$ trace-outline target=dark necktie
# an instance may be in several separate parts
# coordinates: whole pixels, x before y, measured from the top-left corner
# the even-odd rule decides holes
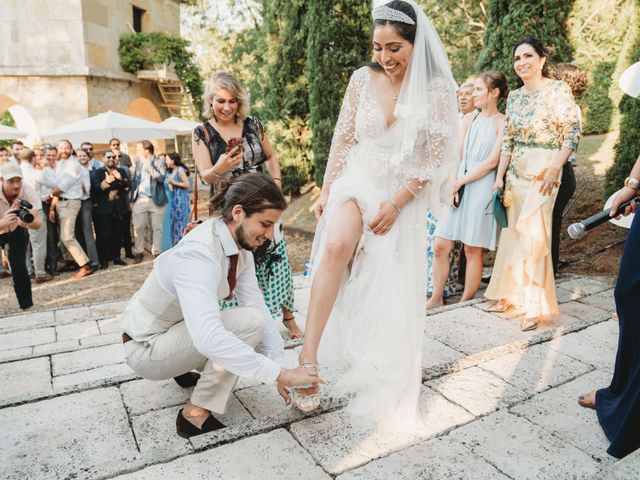
[[[227,278],[229,287],[229,295],[226,299],[231,299],[233,295],[233,291],[235,287],[237,282],[236,275],[238,259],[239,255],[235,254],[228,257],[230,264]]]

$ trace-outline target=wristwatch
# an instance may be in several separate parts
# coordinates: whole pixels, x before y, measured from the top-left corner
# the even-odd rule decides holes
[[[638,191],[640,190],[640,179],[631,177],[627,177],[624,182],[624,186],[632,189]]]

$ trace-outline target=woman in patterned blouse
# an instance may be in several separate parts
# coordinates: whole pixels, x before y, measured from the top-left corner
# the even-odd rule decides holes
[[[505,311],[513,305],[525,311],[520,327],[524,331],[536,329],[541,318],[558,314],[551,250],[552,214],[564,164],[579,142],[580,132],[576,106],[570,90],[564,82],[550,79],[546,74],[546,54],[542,44],[537,38],[527,37],[516,43],[513,56],[514,70],[523,83],[522,87],[510,93],[507,104],[505,128],[495,189],[504,189],[503,204],[507,207],[508,227],[502,230],[491,280],[485,296],[498,301],[490,310]]]
[[[205,115],[211,119],[195,129],[193,135],[192,149],[198,170],[204,180],[211,185],[211,197],[221,182],[227,181],[234,176],[261,171],[264,164],[276,183],[281,184],[279,162],[258,118],[249,114],[249,96],[234,76],[224,72],[219,72],[214,74],[206,88],[204,101],[205,105]],[[302,338],[303,333],[296,323],[294,316],[294,302],[292,274],[280,225],[276,225],[275,240],[266,242],[254,252],[257,279],[271,313],[275,316],[282,314],[283,321],[291,338]],[[223,308],[236,306],[234,301],[222,305]]]

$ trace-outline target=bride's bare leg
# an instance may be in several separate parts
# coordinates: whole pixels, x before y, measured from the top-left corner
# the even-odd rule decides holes
[[[300,355],[301,362],[311,362],[317,364],[317,353],[320,341],[329,316],[336,300],[340,285],[347,266],[353,255],[363,231],[363,223],[361,214],[354,200],[350,200],[341,205],[332,220],[331,228],[327,233],[327,240],[320,265],[318,267],[312,284],[303,346]]]
[[[427,303],[427,308],[434,308],[444,304],[443,294],[446,282],[450,269],[450,254],[453,247],[453,241],[445,239],[437,236],[433,244],[434,255],[432,269],[433,286],[431,297]]]

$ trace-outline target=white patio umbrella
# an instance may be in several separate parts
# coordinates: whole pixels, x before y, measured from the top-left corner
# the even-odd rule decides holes
[[[28,133],[9,126],[4,125],[0,125],[0,140],[7,140],[11,139],[24,138],[28,136]]]
[[[623,92],[630,96],[635,97],[640,97],[640,62],[637,62],[626,69],[621,76],[619,80],[619,85]]]
[[[108,111],[91,117],[62,126],[42,134],[43,138],[51,142],[56,142],[62,139],[68,139],[72,144],[77,145],[84,141],[105,144],[112,138],[117,138],[126,143],[130,143],[143,140],[174,138],[174,131],[163,127],[158,123],[111,111]]]
[[[179,117],[172,116],[159,123],[163,128],[173,130],[176,135],[183,134],[191,134],[195,128],[202,124],[196,121],[186,120]]]

